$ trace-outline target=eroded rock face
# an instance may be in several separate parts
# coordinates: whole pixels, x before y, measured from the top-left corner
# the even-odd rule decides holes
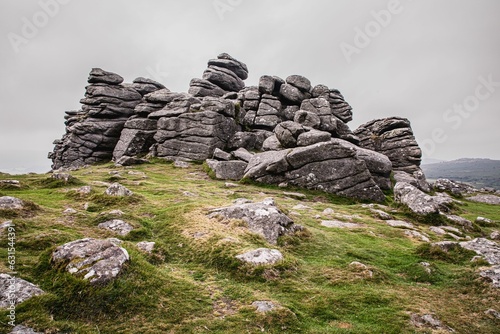
[[[123,248],[119,246],[119,240],[115,239],[111,239],[101,240],[89,238],[85,238],[65,244],[56,248],[52,255],[51,259],[54,266],[63,268],[70,273],[89,281],[94,284],[106,284],[119,275],[126,263],[130,260],[128,252]]]
[[[96,68],[90,72],[88,81],[90,85],[86,87],[85,97],[81,100],[82,106],[81,111],[66,111],[66,133],[61,140],[56,140],[54,151],[48,155],[53,162],[52,169],[79,167],[89,164],[108,161],[112,158],[113,151],[120,137],[121,132],[127,119],[134,114],[134,108],[141,102],[142,94],[132,85],[122,84],[123,78],[116,74]]]
[[[391,160],[394,170],[404,171],[410,174],[420,170],[421,157],[422,153],[414,136],[409,120],[398,117],[390,117],[392,118],[379,119],[371,121],[360,126],[354,133],[360,140],[359,146],[367,149],[379,152],[385,155]]]
[[[276,244],[279,237],[286,234],[295,232],[299,227],[294,225],[293,221],[277,208],[272,198],[269,198],[261,202],[255,203],[236,204],[232,206],[220,208],[212,210],[209,216],[213,218],[219,216],[230,219],[240,219],[246,222],[249,229],[253,232],[262,235],[270,244]]]
[[[37,286],[31,283],[17,277],[12,276],[7,274],[0,274],[0,308],[7,308],[13,305],[17,305],[35,296],[41,295],[45,292]]]
[[[398,182],[394,188],[394,195],[396,201],[405,205],[415,213],[422,215],[444,212],[449,212],[449,205],[454,201],[450,198],[441,196],[432,196],[425,193],[408,183],[404,182]]]
[[[340,141],[329,141],[308,146],[278,151],[270,151],[254,155],[250,161],[245,173],[245,177],[264,183],[273,184],[286,183],[290,185],[313,189],[360,199],[365,199],[379,202],[384,200],[385,196],[374,181],[364,161],[356,157],[356,150]]]

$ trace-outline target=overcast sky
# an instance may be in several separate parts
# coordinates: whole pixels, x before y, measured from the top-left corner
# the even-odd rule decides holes
[[[448,160],[464,157],[500,158],[499,140],[500,100],[500,1],[494,0],[379,0],[140,0],[0,0],[0,172],[49,171],[51,162],[45,156],[53,149],[52,141],[64,134],[64,110],[78,110],[90,68],[97,67],[120,74],[129,82],[140,75],[156,79],[173,91],[187,91],[190,79],[202,76],[209,59],[225,51],[246,63],[250,73],[246,86],[257,85],[260,75],[269,74],[284,78],[292,74],[305,75],[314,85],[320,83],[340,90],[353,108],[354,120],[348,125],[354,130],[359,125],[372,119],[398,115],[409,118],[426,157]]]

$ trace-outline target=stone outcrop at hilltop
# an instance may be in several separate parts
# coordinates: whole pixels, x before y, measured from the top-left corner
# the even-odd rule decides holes
[[[347,124],[352,118],[352,109],[338,90],[322,85],[313,86],[307,78],[299,75],[292,75],[284,79],[266,74],[260,78],[258,86],[245,87],[244,81],[249,76],[246,64],[224,53],[209,61],[201,79],[192,79],[188,93],[172,92],[160,83],[144,78],[135,79],[132,84],[126,84],[120,75],[93,68],[90,74],[81,110],[66,112],[66,133],[61,140],[56,141],[54,151],[48,155],[53,161],[52,169],[75,168],[90,164],[112,160],[120,164],[125,164],[147,155],[171,160],[206,161],[218,178],[238,180],[244,177],[261,182],[299,186],[366,200],[381,201],[385,198],[382,190],[391,188],[390,174],[394,170],[399,180],[412,184],[425,191],[429,189],[419,168],[421,151],[416,142],[408,120],[395,117],[368,122],[353,132]]]

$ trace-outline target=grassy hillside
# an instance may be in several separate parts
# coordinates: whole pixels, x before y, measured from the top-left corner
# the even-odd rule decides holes
[[[445,178],[468,183],[477,188],[490,187],[500,190],[500,160],[480,159],[459,159],[457,160],[423,165],[421,166],[428,179],[434,180],[440,178]]]
[[[118,168],[108,164],[80,170],[72,173],[77,179],[70,185],[51,180],[48,175],[0,176],[0,179],[18,179],[23,188],[0,189],[0,195],[14,196],[37,205],[35,212],[0,212],[0,223],[12,218],[17,230],[17,269],[20,277],[39,285],[47,294],[28,300],[17,307],[17,322],[47,333],[381,333],[431,333],[416,329],[410,322],[410,313],[434,313],[442,321],[460,333],[499,333],[499,322],[483,314],[489,307],[500,311],[500,292],[481,280],[477,273],[478,265],[469,261],[473,254],[462,252],[445,254],[430,250],[422,242],[406,237],[403,230],[388,226],[360,203],[317,192],[299,190],[307,199],[299,200],[285,196],[280,188],[249,184],[227,187],[225,182],[208,179],[200,164],[181,170],[165,162],[131,168]],[[100,223],[112,217],[106,212],[118,208],[126,214],[120,218],[133,225],[136,229],[121,240],[132,258],[124,273],[106,287],[95,287],[51,266],[48,258],[56,246],[84,237],[103,238],[116,236],[96,227]],[[234,199],[243,197],[256,201],[272,196],[280,208],[306,229],[297,235],[281,238],[277,247],[286,257],[279,265],[253,267],[239,263],[233,256],[246,250],[270,246],[262,237],[249,233],[241,222],[210,220],[206,216],[209,209],[231,204]],[[493,205],[465,203],[457,207],[457,213],[468,218],[484,216],[497,221],[489,226],[476,226],[470,237],[482,236],[500,227],[500,210]],[[417,221],[387,198],[387,204],[395,210],[394,217],[414,223],[419,231],[427,233],[434,242],[443,239],[429,231],[429,222]],[[104,197],[105,182],[119,182],[135,192],[133,197],[120,199]],[[337,219],[364,224],[363,228],[348,230],[320,226],[321,219]],[[257,300],[271,300],[283,307],[267,314],[257,313],[251,303]],[[154,253],[149,255],[139,251],[134,244],[144,240],[157,242]],[[6,247],[0,247],[0,272],[8,272]],[[0,333],[9,333],[6,312],[0,313]],[[90,184],[93,190],[90,195],[79,195],[73,189]],[[354,261],[363,262],[367,269],[349,265]],[[430,262],[431,274],[419,263]],[[77,214],[63,214],[70,207],[77,210]],[[335,212],[329,215],[322,213],[328,207]],[[3,234],[0,243],[7,246],[7,239]],[[309,207],[301,210],[293,207],[299,204]]]

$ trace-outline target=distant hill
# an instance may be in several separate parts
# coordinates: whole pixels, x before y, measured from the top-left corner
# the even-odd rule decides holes
[[[491,187],[500,190],[500,160],[482,159],[475,159],[466,158],[457,160],[428,164],[423,164],[421,167],[429,180],[434,180],[440,178],[445,178],[468,183],[478,188],[485,187]]]

